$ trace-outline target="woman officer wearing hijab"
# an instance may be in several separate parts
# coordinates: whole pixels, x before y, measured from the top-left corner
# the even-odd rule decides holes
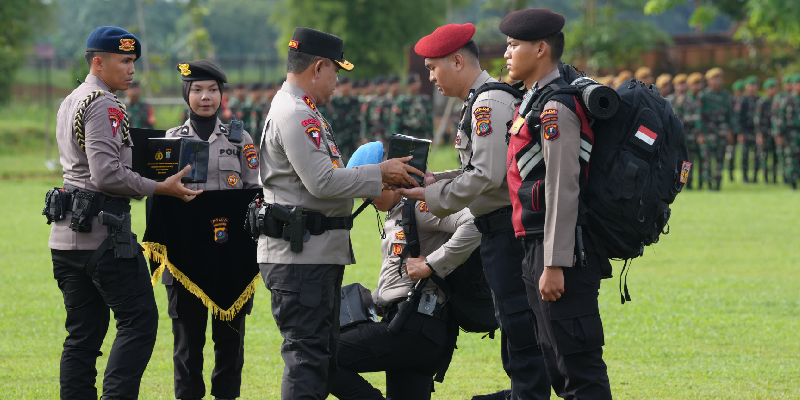
[[[182,94],[190,109],[189,119],[182,125],[168,130],[165,137],[185,137],[208,141],[210,145],[207,183],[188,183],[191,189],[215,190],[246,189],[258,187],[258,160],[250,134],[243,131],[237,142],[236,133],[232,137],[230,127],[223,124],[218,117],[226,76],[218,67],[208,60],[199,60],[179,64],[177,68],[182,77]],[[175,398],[180,399],[201,399],[206,395],[203,377],[203,350],[209,309],[165,268],[161,281],[166,285],[169,303],[168,312],[172,322],[174,338],[174,368]],[[212,316],[212,338],[214,342],[215,363],[211,378],[211,394],[218,400],[239,398],[243,364],[245,317],[252,309],[253,299],[251,298],[231,321],[224,321]]]

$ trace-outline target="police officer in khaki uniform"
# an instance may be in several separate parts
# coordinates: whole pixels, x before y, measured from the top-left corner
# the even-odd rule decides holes
[[[355,263],[349,233],[354,197],[380,198],[383,183],[404,187],[417,185],[409,175],[409,171],[422,176],[421,172],[405,164],[410,158],[397,159],[345,170],[332,128],[318,107],[329,101],[337,83],[337,73],[340,69],[351,70],[354,66],[343,58],[343,41],[337,36],[307,28],[297,28],[290,43],[287,61],[287,80],[276,95],[266,121],[261,144],[259,177],[264,188],[265,203],[290,207],[296,218],[302,209],[305,231],[301,221],[282,226],[283,231],[294,236],[300,227],[300,237],[290,236],[288,242],[282,235],[268,236],[262,233],[258,242],[258,261],[265,284],[271,292],[273,316],[284,339],[281,351],[285,364],[282,386],[282,399],[324,399],[328,396],[335,373],[339,339],[339,313],[341,284],[345,265]],[[298,242],[303,244],[301,250],[296,247]]]
[[[61,399],[97,399],[95,364],[109,324],[109,310],[113,311],[118,331],[110,352],[103,384],[102,399],[134,399],[138,397],[140,381],[155,344],[158,316],[148,269],[135,237],[130,230],[130,198],[138,199],[155,193],[180,197],[188,201],[201,192],[187,189],[181,185],[180,178],[189,171],[189,167],[160,183],[142,177],[131,170],[133,142],[128,132],[128,121],[125,106],[117,99],[115,92],[128,89],[135,71],[134,62],[140,55],[140,43],[134,35],[120,28],[107,26],[95,29],[88,38],[85,58],[91,69],[85,81],[62,101],[57,118],[57,138],[64,179],[64,188],[48,192],[44,213],[52,225],[49,243],[51,250],[55,278],[63,294],[66,316],[65,328],[68,334],[63,346],[60,369]],[[104,226],[97,216],[102,212]]]
[[[450,312],[445,294],[430,279],[422,290],[424,294],[435,296],[436,302],[431,316],[412,311],[398,333],[389,332],[389,325],[397,316],[400,304],[406,300],[416,281],[425,276],[429,276],[431,272],[415,275],[415,271],[435,271],[440,277],[445,277],[468,259],[480,243],[481,235],[474,224],[472,216],[466,208],[443,219],[433,216],[425,203],[404,199],[396,191],[384,191],[380,198],[373,200],[377,209],[388,213],[384,226],[384,235],[381,244],[382,263],[377,287],[371,296],[384,318],[379,322],[366,322],[341,333],[337,373],[332,392],[340,400],[384,399],[383,395],[358,373],[365,372],[386,371],[386,396],[394,400],[430,400],[434,374],[445,369],[454,349],[458,329],[449,317]],[[405,231],[402,221],[405,202],[412,201],[416,224],[416,237],[420,244],[420,258],[406,258],[406,265],[411,265],[411,274],[401,269],[402,257],[411,233]],[[347,167],[381,162],[383,148],[378,141],[364,145],[354,156]]]
[[[506,125],[512,118],[517,99],[510,93],[500,90],[488,90],[477,95],[471,109],[468,109],[470,99],[482,85],[497,81],[479,67],[477,45],[471,40],[476,28],[471,24],[451,24],[436,29],[432,34],[421,39],[415,47],[416,53],[425,58],[426,67],[430,70],[430,79],[444,95],[461,98],[464,102],[461,111],[461,123],[455,137],[455,146],[459,151],[461,168],[435,178],[436,182],[425,187],[398,191],[408,198],[425,201],[431,213],[440,219],[469,207],[482,234],[481,255],[487,281],[493,293],[497,318],[501,333],[501,355],[503,366],[510,378],[513,399],[546,399],[551,396],[541,351],[536,341],[534,316],[527,302],[525,287],[522,281],[522,261],[524,254],[521,243],[515,239],[511,219],[511,206],[506,178],[506,160],[507,146],[505,140]]]
[[[505,56],[510,76],[525,83],[529,90],[517,111],[510,129],[508,156],[510,192],[514,209],[514,226],[517,237],[522,238],[526,251],[523,277],[538,325],[538,339],[543,351],[549,377],[556,395],[566,399],[612,399],[606,365],[602,358],[603,332],[598,305],[598,299],[602,266],[610,267],[607,260],[598,255],[588,235],[582,235],[586,251],[586,265],[575,264],[579,198],[580,190],[586,179],[594,137],[582,106],[573,95],[555,94],[545,103],[539,116],[529,114],[540,90],[550,84],[568,85],[557,67],[564,48],[564,17],[547,9],[528,9],[509,13],[500,24],[500,31],[508,36]]]
[[[165,137],[185,137],[209,142],[208,182],[188,184],[191,189],[214,190],[249,189],[258,187],[258,158],[251,138],[247,131],[232,133],[229,125],[222,124],[218,117],[226,76],[216,65],[206,59],[177,64],[182,81],[182,94],[190,110],[189,119],[182,125],[168,130]],[[171,319],[174,338],[174,386],[176,399],[201,399],[206,395],[203,377],[203,355],[209,311],[199,298],[188,290],[165,268],[161,280],[166,286],[169,304],[168,313]],[[211,376],[211,394],[218,400],[239,398],[244,355],[245,318],[252,310],[253,299],[251,298],[230,322],[213,317],[211,324],[215,358],[214,369]]]

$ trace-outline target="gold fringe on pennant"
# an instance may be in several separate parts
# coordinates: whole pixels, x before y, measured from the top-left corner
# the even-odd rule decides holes
[[[174,277],[188,290],[200,299],[205,306],[211,310],[212,314],[219,319],[225,321],[231,321],[253,295],[261,279],[261,273],[259,272],[245,289],[244,291],[229,309],[224,310],[214,302],[195,284],[184,274],[168,261],[166,247],[162,244],[151,242],[144,242],[141,244],[144,249],[143,255],[161,265],[153,272],[152,283],[154,287],[163,273],[164,269],[167,267]]]

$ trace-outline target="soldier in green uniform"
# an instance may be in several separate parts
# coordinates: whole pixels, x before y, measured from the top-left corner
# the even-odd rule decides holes
[[[252,107],[252,103],[247,95],[246,84],[240,84],[235,87],[233,96],[229,99],[228,106],[232,114],[232,116],[239,120],[242,120],[245,128],[248,128],[250,124],[250,112]]]
[[[785,160],[786,149],[788,142],[786,132],[786,122],[784,119],[784,113],[782,112],[791,95],[792,79],[793,81],[794,74],[785,74],[781,80],[783,90],[774,96],[772,104],[771,126],[772,132],[776,145],[776,151],[780,160],[778,164],[781,166],[784,183],[790,182],[787,175],[787,160]]]
[[[358,97],[352,91],[353,84],[348,76],[344,76],[339,79],[337,87],[336,94],[326,106],[327,113],[330,117],[331,125],[336,126],[336,130],[337,142],[344,158],[346,162],[353,153],[358,145],[360,134],[360,123],[358,119],[360,111],[360,107]]]
[[[723,78],[723,72],[721,68],[713,68],[704,75],[709,86],[701,92],[698,98],[706,145],[710,153],[710,159],[704,161],[701,167],[703,171],[702,175],[712,184],[712,190],[719,190],[722,178],[722,172],[726,154],[726,147],[732,140],[731,122],[732,118],[732,98],[730,93],[722,88]]]
[[[745,83],[746,82],[742,79],[737,79],[732,85],[732,93],[734,100],[736,100],[742,96],[744,91]]]
[[[738,122],[737,121],[737,112],[735,111],[736,105],[743,95],[745,84],[745,79],[737,79],[732,85],[732,100],[731,105],[732,115],[731,126],[732,130],[737,129]],[[729,178],[732,183],[734,180],[734,172],[736,148],[737,144],[741,145],[741,143],[737,142],[737,136],[735,131],[733,137],[728,139],[728,141],[725,152],[725,160],[728,166],[729,174]]]
[[[693,100],[694,112],[697,114],[696,129],[694,142],[696,146],[697,156],[697,160],[696,165],[700,167],[697,172],[699,176],[699,182],[698,189],[702,189],[703,184],[707,183],[709,189],[712,189],[710,178],[704,175],[702,166],[706,163],[710,161],[711,154],[706,139],[705,131],[703,127],[698,98],[704,88],[703,75],[697,71],[687,76],[686,82],[689,88],[688,97]]]
[[[366,95],[361,105],[360,113],[361,123],[360,136],[362,141],[382,141],[384,145],[388,144],[389,121],[387,117],[390,110],[390,102],[387,96],[388,85],[384,77],[379,76],[374,79],[373,84],[375,93]]]
[[[153,107],[140,99],[141,89],[139,82],[132,82],[127,91],[126,95],[127,99],[126,106],[131,127],[153,129],[156,123]]]
[[[249,100],[251,105],[249,116],[249,125],[245,125],[246,130],[254,135],[254,140],[260,141],[260,136],[263,129],[263,121],[269,109],[269,105],[264,96],[263,84],[259,83],[255,83],[250,86]]]
[[[749,76],[747,79],[742,81],[745,86],[745,92],[735,99],[734,108],[734,122],[733,126],[737,137],[737,141],[741,148],[741,165],[744,183],[749,183],[750,151],[754,151],[754,163],[752,164],[754,168],[752,182],[757,182],[758,172],[761,164],[758,153],[755,148],[756,140],[755,136],[756,134],[754,123],[756,110],[756,104],[759,99],[757,92],[759,88],[759,79],[755,76]],[[732,159],[730,165],[734,164]]]
[[[784,175],[787,183],[791,184],[793,190],[797,190],[797,183],[800,178],[800,74],[796,74],[789,79],[790,87],[790,92],[784,99],[779,110],[779,117],[785,124],[783,128],[784,144],[783,148],[784,158]]]
[[[754,124],[756,135],[757,150],[761,164],[760,168],[763,170],[765,183],[769,183],[770,171],[772,176],[772,184],[777,183],[777,175],[779,160],[774,133],[771,128],[772,114],[772,105],[777,92],[777,81],[773,78],[769,78],[764,81],[763,87],[766,94],[756,102],[756,111],[754,115]]]
[[[686,74],[680,74],[675,76],[672,82],[675,92],[668,97],[676,114],[684,124],[684,128],[689,154],[689,159],[694,165],[699,165],[700,157],[700,149],[701,145],[698,144],[698,135],[701,131],[701,124],[698,104],[694,94],[690,92]],[[690,174],[686,185],[687,189],[693,189],[693,178],[690,170]],[[700,187],[701,189],[703,180],[701,179]]]
[[[397,116],[395,119],[397,125],[392,129],[398,133],[421,138],[431,139],[433,135],[432,110],[431,99],[429,95],[420,93],[421,85],[421,77],[417,74],[413,74],[408,77],[407,84],[407,93],[402,95],[396,104],[396,108],[394,112]]]

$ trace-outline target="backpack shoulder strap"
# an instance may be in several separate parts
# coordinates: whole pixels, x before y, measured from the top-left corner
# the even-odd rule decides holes
[[[417,229],[415,210],[418,202],[411,200],[405,200],[402,210],[402,217],[401,221],[406,239],[406,245],[401,255],[401,259],[405,260],[406,258],[411,257],[415,258],[419,257],[421,249],[420,248],[419,237]]]
[[[468,99],[468,104],[461,121],[461,130],[467,134],[469,140],[471,141],[472,127],[471,118],[472,120],[472,109],[479,95],[492,90],[500,90],[508,93],[518,99],[522,99],[523,93],[521,89],[523,82],[521,82],[513,86],[500,82],[487,82],[472,93]]]

